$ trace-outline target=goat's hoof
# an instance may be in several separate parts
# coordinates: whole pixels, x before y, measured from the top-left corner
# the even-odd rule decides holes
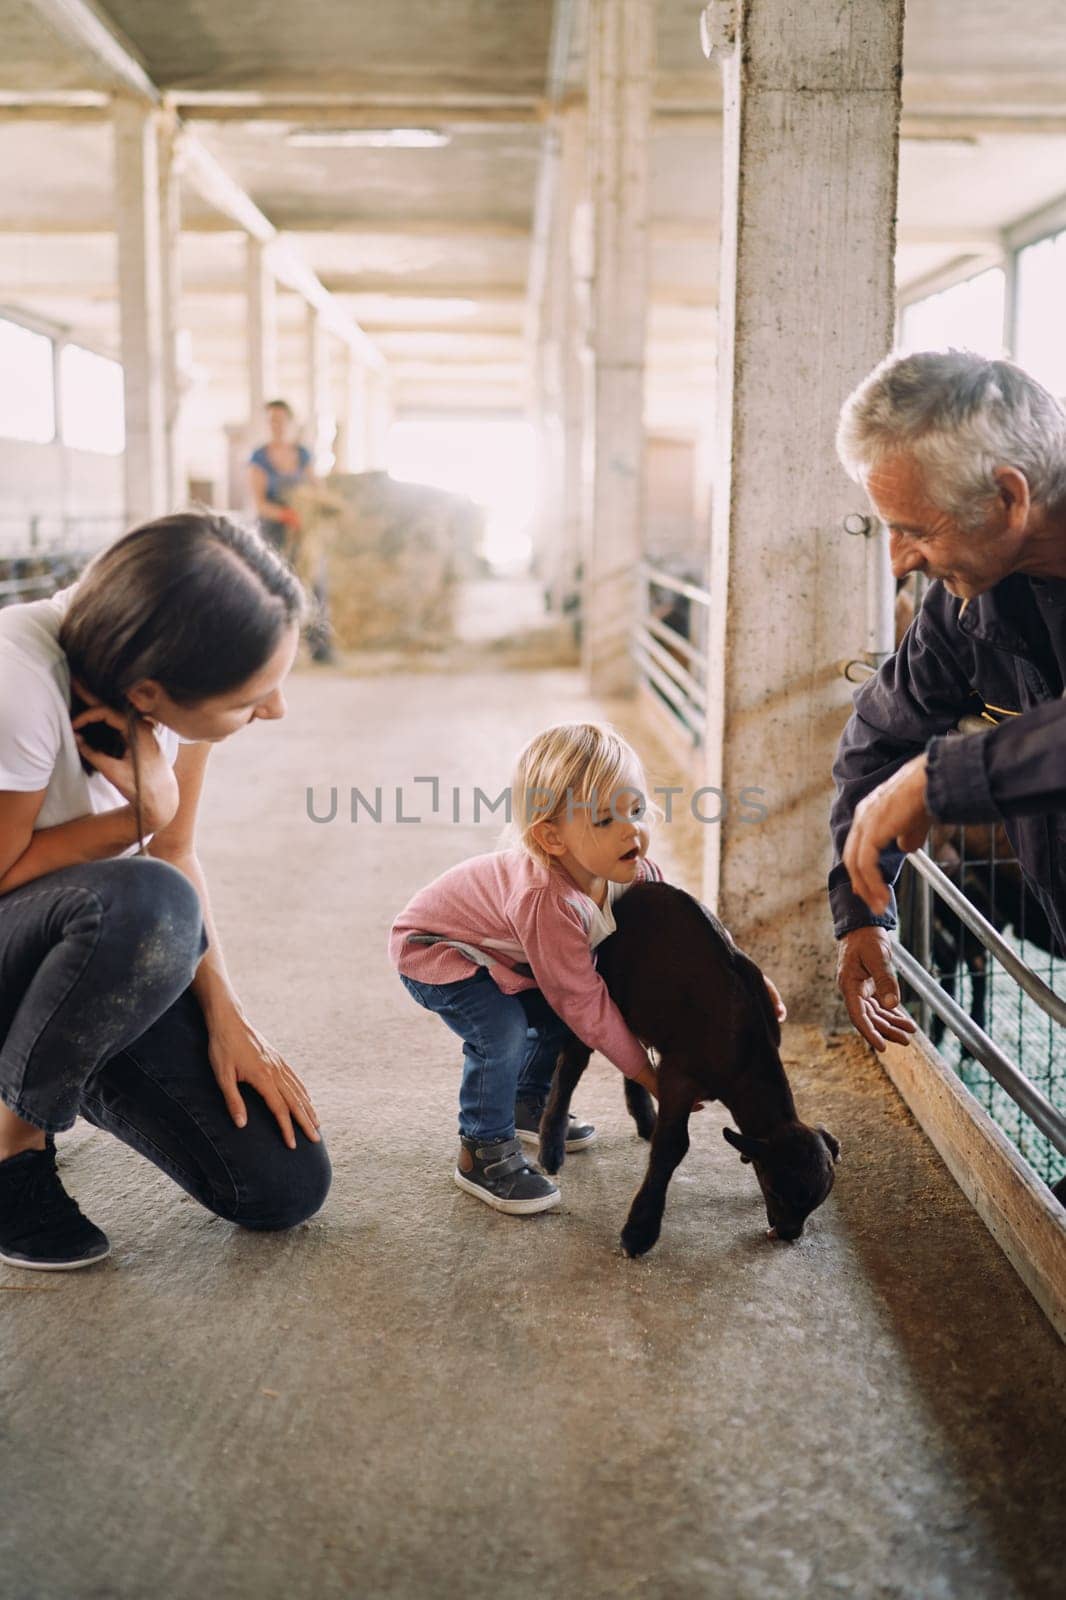
[[[646,1254],[657,1242],[659,1235],[659,1228],[627,1223],[622,1231],[621,1238],[622,1249],[627,1257],[634,1259]]]
[[[546,1174],[554,1175],[559,1172],[565,1160],[565,1144],[561,1141],[557,1143],[541,1143],[537,1162]]]

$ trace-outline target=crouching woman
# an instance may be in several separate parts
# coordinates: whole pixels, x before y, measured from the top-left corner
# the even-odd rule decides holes
[[[189,513],[137,527],[95,559],[77,584],[49,599],[0,610],[0,1260],[18,1267],[60,1270],[85,1266],[109,1254],[109,1241],[68,1196],[56,1171],[54,1136],[81,1116],[135,1149],[215,1214],[252,1229],[286,1229],[319,1210],[332,1176],[315,1111],[301,1080],[248,1020],[227,976],[195,850],[195,819],[211,746],[253,723],[285,715],[282,685],[297,652],[304,596],[290,570],[257,536],[218,517]]]

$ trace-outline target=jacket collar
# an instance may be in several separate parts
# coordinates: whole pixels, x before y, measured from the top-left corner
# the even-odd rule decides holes
[[[1024,574],[1011,574],[990,590],[975,598],[960,602],[956,620],[958,628],[968,636],[1031,662],[1034,658],[1030,646],[1019,630],[1015,620],[1019,606],[1028,596],[1021,595],[1020,586],[1029,584]]]

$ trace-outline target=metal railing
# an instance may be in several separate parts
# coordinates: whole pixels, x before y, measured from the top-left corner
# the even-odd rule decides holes
[[[123,513],[74,513],[29,511],[0,513],[0,606],[16,601],[43,598],[74,581],[93,556],[123,534],[129,525]],[[217,514],[236,522],[254,525],[255,517],[245,509],[218,508]]]
[[[1066,1157],[1066,1114],[1049,1100],[1039,1088],[942,985],[915,954],[899,941],[893,953],[899,972],[923,1003],[946,1024],[961,1042],[969,1056],[979,1062],[1060,1154]],[[913,853],[906,859],[934,896],[943,901],[1036,1006],[1059,1027],[1066,1023],[1066,1001],[1043,981],[923,849]]]
[[[128,525],[122,513],[90,513],[47,512],[29,509],[21,512],[8,511],[0,512],[0,559],[33,559],[47,554],[62,553],[73,550],[94,552],[119,536]]]
[[[107,514],[88,515],[28,511],[0,514],[0,605],[46,597],[74,580],[91,557],[125,530],[125,520],[121,515]]]
[[[644,561],[639,566],[640,609],[631,641],[631,654],[646,685],[664,704],[665,708],[696,747],[702,743],[707,703],[707,614],[711,596],[705,588]]]
[[[91,551],[66,551],[37,557],[30,560],[0,558],[0,607],[19,602],[45,598],[74,582],[91,556]]]

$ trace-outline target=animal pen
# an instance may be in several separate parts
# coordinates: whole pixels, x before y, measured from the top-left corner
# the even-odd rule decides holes
[[[900,887],[900,969],[911,991],[910,1009],[948,1063],[1037,1174],[1051,1185],[1066,1176],[1066,1001],[1061,998],[1066,969],[1038,903],[1021,882],[1017,863],[999,828],[962,826],[952,831],[950,871],[946,873],[928,854],[919,851],[907,864]]]

